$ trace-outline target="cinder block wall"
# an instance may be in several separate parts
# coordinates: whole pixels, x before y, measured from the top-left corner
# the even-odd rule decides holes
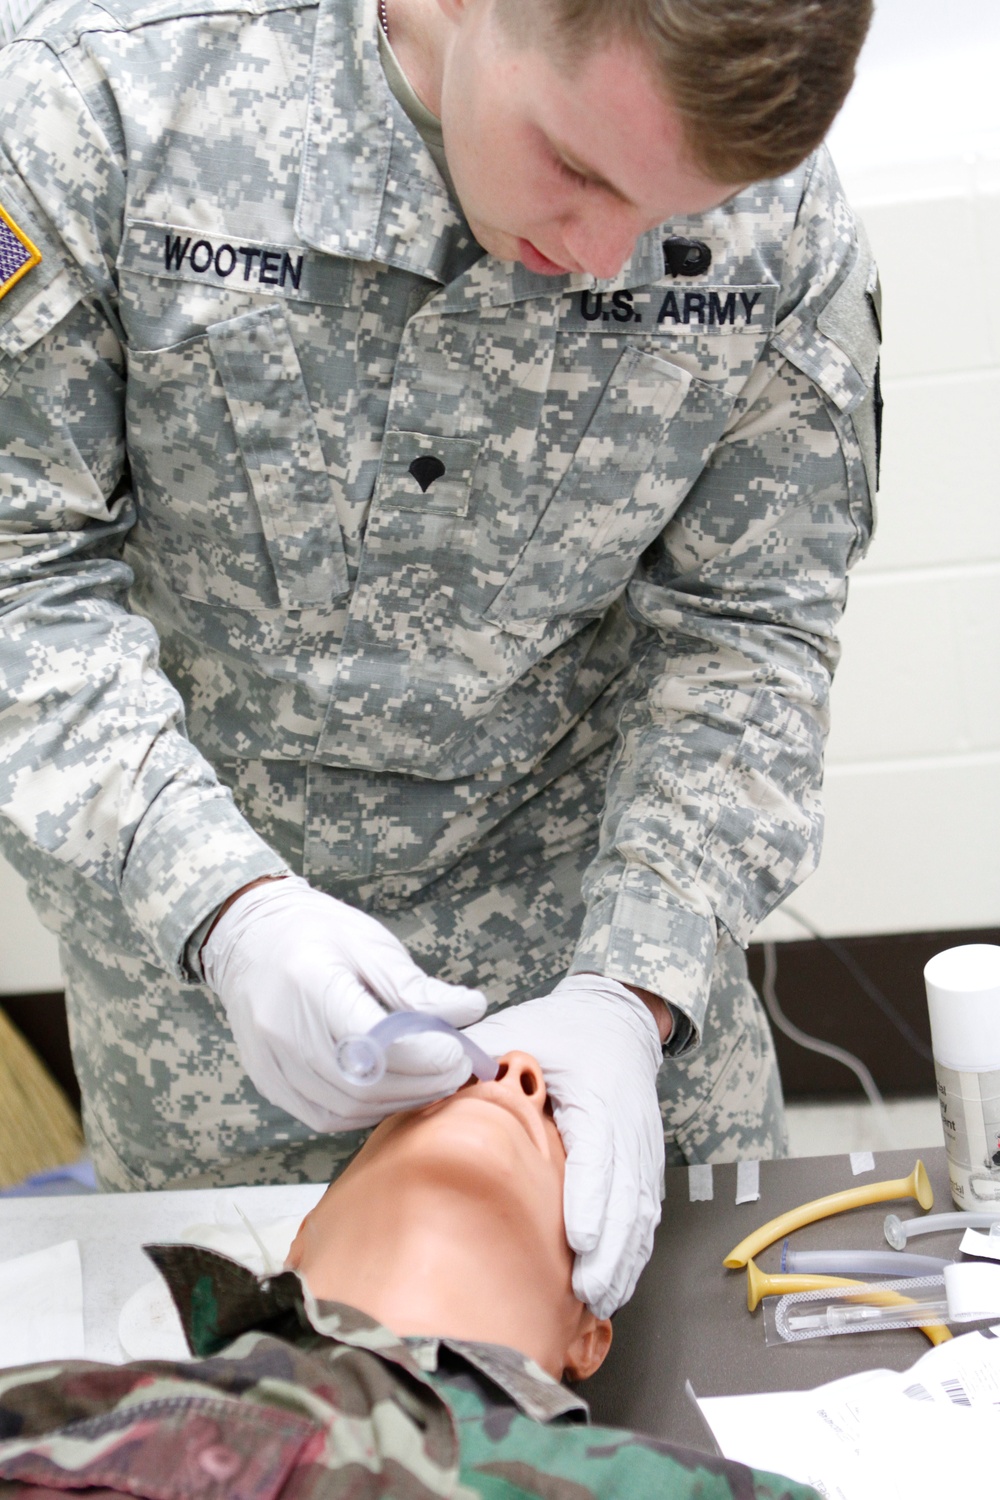
[[[845,935],[992,927],[1000,924],[1000,355],[1000,302],[991,273],[1000,261],[1000,126],[994,105],[1000,62],[1000,9],[995,0],[952,0],[945,12],[935,0],[880,0],[856,88],[830,139],[846,185],[868,228],[883,275],[885,428],[880,530],[869,559],[855,574],[837,683],[827,778],[828,831],[822,868],[792,903],[824,934]],[[55,944],[33,916],[16,875],[0,861],[0,994],[44,992],[62,987]],[[781,911],[764,924],[760,937],[801,938],[803,930]]]
[[[0,858],[0,996],[44,993],[63,989],[63,983],[55,939],[40,923],[29,903],[23,883],[7,862]]]
[[[826,935],[846,935],[995,927],[1000,921],[1000,305],[995,276],[1000,261],[1000,115],[995,106],[1000,57],[1000,7],[992,0],[956,0],[944,11],[930,0],[880,0],[857,86],[830,139],[843,178],[880,262],[884,293],[884,438],[879,530],[868,558],[855,572],[843,634],[843,661],[835,683],[826,783],[827,835],[820,871],[790,903]],[[763,925],[759,937],[802,937],[785,910]]]

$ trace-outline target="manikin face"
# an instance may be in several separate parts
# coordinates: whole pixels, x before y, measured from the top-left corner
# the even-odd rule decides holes
[[[512,1052],[500,1059],[500,1074],[493,1083],[471,1082],[454,1095],[422,1109],[395,1115],[382,1123],[304,1221],[289,1253],[288,1266],[300,1273],[316,1297],[357,1306],[401,1335],[424,1334],[503,1344],[520,1350],[558,1377],[564,1373],[583,1378],[599,1366],[610,1343],[610,1323],[595,1318],[572,1294],[573,1255],[565,1237],[562,1203],[566,1155],[551,1112],[540,1067],[529,1054]]]
[[[658,92],[638,46],[610,40],[568,72],[561,70],[537,41],[518,42],[494,15],[494,0],[438,0],[450,25],[445,31],[439,102],[446,154],[458,196],[477,240],[497,258],[522,261],[529,270],[546,274],[583,271],[601,278],[616,277],[641,234],[670,218],[714,207],[737,189],[711,181],[686,161],[679,117]]]

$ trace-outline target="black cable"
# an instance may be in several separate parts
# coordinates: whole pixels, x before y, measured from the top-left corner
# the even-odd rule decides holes
[[[861,1059],[844,1048],[808,1034],[792,1022],[782,1010],[776,994],[777,960],[776,945],[772,940],[763,943],[764,967],[762,993],[768,1014],[776,1026],[791,1040],[805,1049],[824,1056],[843,1065],[855,1075],[875,1112],[879,1127],[885,1133],[887,1129],[885,1103],[870,1071]]]
[[[825,937],[805,918],[798,912],[786,905],[781,909],[818,941],[826,947],[848,972],[868,998],[873,1002],[917,1054],[926,1061],[933,1062],[933,1052],[883,992],[869,977],[846,948],[838,940]]]

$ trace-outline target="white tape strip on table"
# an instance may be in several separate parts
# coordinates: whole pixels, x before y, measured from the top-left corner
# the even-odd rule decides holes
[[[857,1151],[851,1153],[849,1157],[853,1175],[859,1175],[875,1170],[875,1161],[873,1153],[869,1151]]]
[[[689,1202],[712,1201],[714,1196],[713,1175],[712,1166],[708,1164],[690,1165],[688,1169],[689,1187]]]
[[[759,1160],[740,1160],[737,1170],[737,1188],[735,1201],[737,1205],[759,1201],[760,1197],[760,1167]]]

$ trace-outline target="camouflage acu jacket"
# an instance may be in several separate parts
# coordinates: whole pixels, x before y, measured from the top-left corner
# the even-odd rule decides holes
[[[485,1500],[594,1500],[622,1496],[641,1500],[816,1500],[813,1489],[634,1433],[585,1426],[586,1404],[512,1349],[447,1340],[401,1339],[353,1308],[314,1302],[291,1272],[262,1282],[231,1260],[191,1246],[149,1247],[172,1289],[196,1360],[192,1363],[52,1364],[0,1372],[0,1499],[83,1489],[103,1497],[122,1492],[146,1500],[273,1500],[300,1497]]]
[[[875,473],[875,273],[824,151],[786,178],[752,187],[719,210],[648,233],[614,283],[538,277],[482,254],[380,70],[373,0],[56,0],[0,60],[0,610],[0,809],[12,858],[31,848],[114,895],[165,967],[181,975],[185,941],[227,894],[282,863],[242,817],[214,774],[239,761],[290,761],[326,769],[334,807],[318,884],[369,875],[386,897],[405,901],[477,844],[525,797],[596,746],[618,740],[575,963],[665,994],[700,1026],[720,927],[741,941],[817,860],[822,749],[847,568],[868,544]],[[371,777],[378,778],[379,816],[352,818]]]

